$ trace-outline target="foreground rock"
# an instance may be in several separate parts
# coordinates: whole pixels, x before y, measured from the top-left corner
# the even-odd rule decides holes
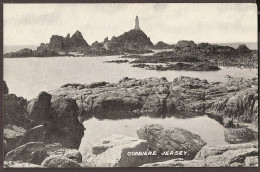
[[[5,161],[12,162],[21,162],[25,163],[36,164],[48,167],[60,167],[72,164],[78,164],[82,162],[82,156],[78,150],[74,149],[69,149],[62,146],[61,144],[57,143],[51,144],[47,144],[47,145],[42,142],[31,142],[24,145],[20,146],[13,150],[7,153],[5,157]],[[19,165],[18,163],[17,166]]]
[[[181,159],[175,159],[162,162],[152,163],[143,165],[140,167],[257,167],[258,165],[258,144],[252,143],[248,143],[246,144],[227,145],[213,146],[204,146],[196,156],[194,159],[189,161]]]
[[[188,131],[180,128],[172,128],[157,124],[150,124],[152,125],[147,125],[137,131],[138,137],[141,139],[147,140],[150,148],[152,150],[158,152],[158,159],[162,160],[163,159],[167,159],[180,158],[180,157],[184,159],[193,159],[195,156],[204,145],[206,145],[206,142],[202,140],[199,136]],[[181,155],[176,155],[174,154],[166,156],[161,154],[168,151],[169,152],[182,151]]]
[[[121,135],[111,135],[111,136],[100,140],[97,142],[91,145],[82,152],[83,158],[83,166],[86,167],[134,167],[139,166],[146,163],[151,162],[151,160],[149,156],[133,156],[129,155],[129,153],[133,153],[147,151],[148,145],[147,141],[139,139],[128,137]]]
[[[250,141],[254,139],[254,135],[253,131],[249,130],[251,129],[243,128],[230,128],[232,129],[225,130],[224,134],[225,138],[225,141],[232,144],[243,143],[249,142]]]
[[[34,164],[20,162],[12,161],[4,161],[4,168],[44,168],[43,166]]]
[[[51,143],[60,143],[65,146],[69,148],[78,148],[80,144],[82,138],[84,134],[84,130],[83,124],[79,122],[78,117],[79,110],[76,101],[73,99],[67,98],[57,97],[53,99],[51,95],[45,92],[41,92],[37,98],[33,100],[31,100],[27,108],[30,118],[34,120],[34,123],[38,125],[28,130],[24,137],[21,140],[19,144],[21,145],[30,142],[36,142],[38,141],[50,144]]]
[[[22,127],[26,129],[31,127],[32,126],[32,122],[28,117],[26,111],[27,104],[27,100],[22,97],[18,97],[14,94],[5,94],[4,97],[4,117],[5,115],[4,121],[4,125],[11,124],[11,125],[15,125],[19,127]]]
[[[65,157],[59,156],[51,156],[47,158],[43,161],[41,165],[48,168],[79,168],[81,167],[79,163],[75,161]]]

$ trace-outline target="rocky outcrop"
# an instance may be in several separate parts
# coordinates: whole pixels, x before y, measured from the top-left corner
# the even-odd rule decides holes
[[[163,160],[178,158],[189,159],[193,159],[195,156],[204,145],[206,145],[206,142],[202,140],[199,136],[188,131],[180,128],[170,128],[162,125],[156,124],[150,124],[152,125],[147,125],[137,131],[138,137],[141,139],[147,140],[150,147],[153,151],[155,151],[159,152],[158,157],[159,160],[165,159]],[[167,151],[181,151],[185,152],[180,155],[176,155],[174,154],[167,156],[159,155],[162,154]]]
[[[174,47],[175,46],[167,44],[162,41],[160,41],[156,44],[155,44],[154,48],[157,49],[170,49]]]
[[[142,115],[148,115],[152,117],[157,117],[174,116],[184,118],[207,114],[222,123],[224,118],[234,119],[247,122],[257,123],[258,102],[257,99],[258,95],[256,87],[258,83],[257,78],[248,79],[233,77],[227,77],[226,82],[214,82],[210,83],[205,80],[197,78],[185,77],[181,76],[170,82],[163,78],[156,78],[136,79],[127,77],[121,80],[117,83],[87,84],[67,84],[56,90],[49,92],[54,97],[63,97],[75,99],[80,108],[81,119],[87,119],[93,117],[104,119],[116,119],[140,117]]]
[[[7,53],[2,56],[5,58],[9,58],[26,57],[51,57],[60,56],[60,54],[54,51],[49,50],[45,48],[40,49],[38,50],[34,50],[26,48],[24,49],[22,49],[16,52]]]
[[[112,135],[108,137],[100,140],[90,145],[81,152],[83,156],[83,166],[86,167],[134,167],[139,166],[146,163],[151,162],[151,160],[149,156],[132,156],[132,153],[136,153],[140,152],[147,151],[148,145],[147,141],[139,139],[128,137],[121,135]]]
[[[38,50],[43,49],[51,50],[49,51],[61,52],[65,52],[76,51],[88,48],[89,46],[83,37],[81,33],[77,30],[71,37],[69,36],[65,37],[56,35],[54,35],[50,38],[50,42],[46,45],[48,46],[41,47],[43,46],[38,47],[37,51]]]
[[[232,128],[230,129],[226,129],[224,132],[225,141],[232,144],[245,143],[250,141],[254,139],[254,134],[252,130],[245,128]]]
[[[149,49],[153,47],[153,43],[151,42],[149,37],[141,30],[135,30],[133,29],[117,37],[114,37],[104,45],[108,50],[115,50],[119,52],[128,52],[132,50],[142,51],[146,49]]]

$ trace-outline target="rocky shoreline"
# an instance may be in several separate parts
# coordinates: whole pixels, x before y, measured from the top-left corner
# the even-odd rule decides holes
[[[88,84],[65,84],[61,88],[47,92],[41,92],[36,98],[29,101],[10,93],[4,81],[4,147],[5,158],[4,167],[30,167],[34,168],[49,167],[63,167],[67,168],[90,167],[128,167],[132,166],[152,167],[175,166],[179,167],[200,166],[228,167],[239,166],[258,166],[258,137],[258,78],[247,79],[239,77],[225,76],[225,82],[209,82],[195,78],[181,76],[169,82],[166,78],[155,78],[137,79],[125,77],[116,83],[101,82]],[[180,128],[168,127],[157,124],[147,125],[137,131],[138,138],[133,138],[122,135],[114,135],[100,140],[90,145],[85,145],[83,151],[78,150],[85,129],[82,122],[94,117],[100,119],[123,119],[138,118],[142,116],[148,116],[154,118],[166,118],[172,116],[182,118],[190,118],[205,115],[215,119],[226,128],[224,133],[226,145],[210,146],[196,134]],[[169,156],[162,156],[162,151],[174,151],[178,152],[168,152]],[[148,152],[157,153],[148,157]]]

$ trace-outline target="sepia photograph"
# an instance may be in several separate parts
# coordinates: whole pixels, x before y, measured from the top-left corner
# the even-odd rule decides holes
[[[258,12],[256,3],[3,3],[3,85],[3,168],[83,168],[106,167],[258,167],[258,47]]]

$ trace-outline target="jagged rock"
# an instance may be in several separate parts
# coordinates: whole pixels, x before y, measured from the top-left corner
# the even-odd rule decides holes
[[[159,156],[159,159],[166,159],[164,160],[176,158],[190,159],[194,158],[197,153],[206,143],[206,142],[202,140],[199,136],[188,131],[183,129],[177,128],[172,128],[157,124],[150,124],[152,125],[147,125],[138,130],[137,131],[138,137],[141,139],[147,140],[149,145],[150,146],[152,150],[160,152],[160,153],[164,151],[187,151],[187,155],[181,155],[163,156]]]
[[[4,168],[46,168],[44,167],[39,165],[28,163],[21,162],[11,161],[4,161]]]
[[[26,129],[31,127],[32,126],[32,122],[31,121],[28,117],[26,113],[27,100],[22,97],[18,97],[14,94],[7,94],[5,95],[4,96],[4,125],[11,124],[11,125],[15,125],[19,127],[22,127]]]
[[[9,87],[8,89],[7,85],[5,81],[3,81],[3,86],[4,84],[3,91],[4,95],[9,93]]]
[[[45,92],[41,92],[35,100],[33,100],[28,104],[27,109],[28,114],[30,118],[30,119],[34,120],[34,121],[37,125],[42,124],[47,121],[50,121],[51,119],[50,109],[51,105],[51,95]]]
[[[94,167],[134,167],[139,166],[146,163],[151,162],[151,160],[149,156],[129,156],[128,154],[132,152],[147,151],[148,145],[147,141],[139,139],[128,137],[121,135],[115,135],[115,134],[103,139],[102,139],[91,145],[90,145],[82,151],[83,161],[83,166]]]
[[[5,153],[6,153],[13,149],[17,147],[17,144],[24,135],[25,135],[26,131],[24,128],[18,127],[17,126],[8,124],[4,128],[4,138],[6,145]]]
[[[225,141],[232,144],[243,143],[249,142],[250,141],[254,139],[254,134],[252,130],[245,128],[230,128],[232,129],[227,129],[224,131]]]
[[[247,53],[251,53],[252,51],[244,44],[242,44],[237,47],[237,51],[242,54]]]
[[[65,157],[61,156],[51,156],[47,158],[41,163],[41,167],[42,166],[50,168],[79,168],[81,167],[79,163],[75,161]]]

